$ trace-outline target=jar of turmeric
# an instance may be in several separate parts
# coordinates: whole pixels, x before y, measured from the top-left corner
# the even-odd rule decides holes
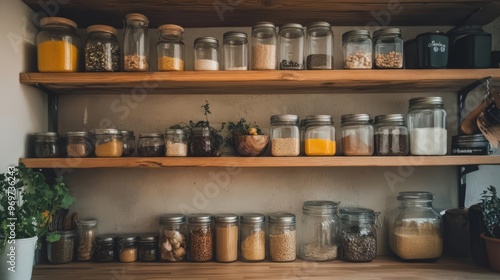
[[[120,131],[115,129],[96,129],[95,132],[96,143],[95,144],[95,153],[96,157],[121,157],[123,152],[124,143],[123,141],[123,137]]]
[[[37,35],[38,70],[41,72],[77,72],[79,67],[78,63],[80,50],[81,40],[76,32],[77,24],[71,20],[60,17],[45,17],[40,20],[41,31]]]

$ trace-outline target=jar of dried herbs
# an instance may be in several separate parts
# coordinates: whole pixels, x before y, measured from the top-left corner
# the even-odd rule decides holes
[[[117,241],[118,247],[118,253],[119,261],[125,263],[133,262],[137,261],[138,257],[137,235],[123,235],[118,237]]]
[[[117,33],[116,29],[110,26],[104,25],[92,25],[87,28],[87,37],[84,48],[85,60],[85,71],[90,72],[115,72],[120,71],[120,47],[116,37]]]
[[[138,257],[139,261],[146,262],[150,262],[157,261],[158,257],[158,237],[157,233],[146,233],[138,236],[137,241],[138,239]]]
[[[77,221],[78,237],[77,251],[76,258],[77,261],[88,261],[93,260],[93,252],[95,244],[97,233],[97,220],[93,219],[89,219],[85,220],[81,220]]]
[[[367,262],[372,260],[376,257],[377,249],[377,241],[376,226],[375,222],[379,213],[375,213],[373,210],[364,208],[344,208],[340,210],[341,224],[341,245],[340,254],[342,259],[346,261],[357,262]]]
[[[50,263],[57,264],[69,263],[73,261],[75,243],[76,231],[58,231],[54,234],[58,234],[61,236],[59,240],[54,242],[47,242],[47,247],[48,259]]]
[[[39,158],[56,158],[61,156],[59,138],[58,133],[54,132],[42,132],[40,133],[35,133],[35,156]]]
[[[112,262],[117,260],[116,241],[116,235],[100,235],[96,237],[94,253],[94,257],[95,261],[104,263],[107,262]]]
[[[66,135],[67,142],[65,147],[67,156],[74,158],[80,158],[89,157],[93,150],[93,146],[90,140],[90,136],[88,132],[81,131],[79,132],[67,132]]]

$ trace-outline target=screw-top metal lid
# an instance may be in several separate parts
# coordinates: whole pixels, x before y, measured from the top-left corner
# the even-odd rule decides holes
[[[77,24],[73,21],[69,19],[61,17],[45,17],[40,20],[40,26],[43,27],[47,25],[63,25],[71,27],[75,29],[77,29]]]
[[[181,26],[173,24],[166,24],[159,26],[158,29],[161,33],[168,34],[176,35],[179,36],[183,34],[184,33],[184,29]]]
[[[241,223],[264,223],[265,221],[265,215],[257,213],[245,213],[247,214],[242,214],[240,217]]]
[[[408,191],[406,192],[399,192],[399,194],[397,198],[399,200],[432,200],[434,195],[430,192],[420,191]]]
[[[83,131],[78,131],[74,132],[68,132],[66,133],[66,137],[88,137],[91,135],[87,132]]]
[[[402,114],[390,114],[386,115],[379,115],[374,118],[374,123],[389,122],[404,122],[404,115]]]
[[[393,34],[398,35],[396,34],[401,34],[401,29],[399,28],[385,28],[377,30],[376,30],[373,35],[374,38],[378,37],[382,35]]]
[[[432,105],[443,105],[444,103],[442,97],[416,97],[418,98],[413,98],[409,100],[409,104],[411,108],[411,106]]]
[[[375,212],[372,210],[367,208],[347,207],[345,208],[341,208],[340,211],[341,219],[348,219],[350,215],[351,216],[364,216],[367,218],[375,218]]]
[[[47,139],[51,140],[59,138],[58,137],[58,133],[54,132],[36,132],[38,133],[34,133],[35,138],[40,139]]]
[[[347,114],[341,116],[341,123],[354,122],[370,122],[370,116],[367,114]]]
[[[182,214],[177,214],[177,213],[175,214],[167,214],[160,217],[159,222],[160,224],[179,223],[185,223],[186,221],[186,216]]]
[[[247,39],[247,34],[243,32],[231,31],[223,33],[223,38],[226,39]]]
[[[200,37],[196,39],[195,38],[194,45],[197,45],[199,43],[212,43],[217,45],[217,46],[219,45],[219,41],[216,38],[212,37]]]
[[[200,136],[210,136],[210,128],[206,127],[193,127],[191,130],[191,134],[193,135]]]
[[[485,138],[483,134],[477,134],[473,135],[456,135],[452,137],[452,143],[461,143],[480,142],[489,143],[487,139]]]
[[[119,130],[115,129],[96,129],[94,132],[95,135],[103,135],[107,134],[112,135],[121,135],[121,132]]]
[[[342,35],[342,40],[345,41],[349,38],[355,36],[366,36],[370,37],[370,32],[368,30],[364,30],[360,29],[362,30],[353,30],[346,32]]]
[[[185,131],[181,129],[166,129],[165,134],[168,135],[181,135],[185,134]]]
[[[124,234],[117,237],[117,241],[120,243],[127,242],[136,242],[137,240],[137,235],[135,234]]]
[[[127,21],[131,20],[135,20],[144,21],[147,25],[149,22],[149,21],[147,17],[145,15],[137,13],[129,13],[131,14],[127,14],[125,18]]]
[[[87,219],[81,220],[82,219],[78,220],[78,224],[82,226],[96,226],[98,222],[96,219]]]
[[[137,240],[139,242],[157,242],[158,240],[158,234],[156,233],[143,233],[138,235]]]
[[[201,213],[199,214],[194,214],[190,215],[188,219],[190,223],[211,223],[213,220],[213,215],[205,213]]]
[[[283,115],[272,115],[270,119],[271,123],[282,122],[293,122],[298,123],[299,118],[298,115],[285,114]]]
[[[67,238],[76,236],[76,231],[72,230],[68,230],[70,231],[54,231],[53,233],[58,234],[62,237],[60,238]]]
[[[139,138],[164,138],[164,135],[160,133],[141,133],[140,135],[139,133]]]
[[[87,28],[87,33],[98,32],[103,32],[112,34],[116,36],[118,32],[114,27],[106,25],[92,25]]]
[[[99,235],[96,237],[96,241],[98,242],[105,243],[112,243],[116,241],[117,237],[116,235],[110,234],[106,234],[104,235]]]
[[[267,22],[263,21],[264,22],[257,22],[252,28],[252,29],[256,29],[265,28],[275,29],[275,25],[272,23],[271,22]]]
[[[238,222],[238,215],[229,213],[225,214],[221,214],[215,215],[215,222],[218,223],[229,223]]]
[[[334,212],[335,212],[338,207],[339,203],[333,201],[321,200],[317,200],[315,201],[305,201],[302,208],[304,212],[320,212],[326,214],[330,214]]]
[[[309,115],[305,117],[305,123],[318,122],[324,122],[333,123],[333,117],[330,115]]]
[[[134,136],[134,132],[132,131],[123,130],[119,132],[124,136],[128,136],[129,137]]]
[[[288,213],[284,213],[278,212],[280,213],[275,213],[269,214],[268,219],[269,223],[280,223],[291,224],[295,223],[296,219],[296,217],[294,214]]]
[[[288,23],[281,26],[280,30],[285,29],[291,28],[296,29],[303,29],[303,26],[301,24],[293,23]]]
[[[329,28],[332,26],[327,22],[312,22],[314,23],[310,23],[307,27],[308,31],[309,29],[318,28]]]

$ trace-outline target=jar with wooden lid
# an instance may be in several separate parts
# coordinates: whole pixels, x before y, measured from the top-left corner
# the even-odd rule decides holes
[[[137,236],[133,234],[129,235],[124,235],[118,236],[117,240],[118,250],[118,257],[120,262],[124,263],[128,263],[137,261],[138,257],[138,253]]]
[[[307,122],[304,134],[304,149],[305,155],[310,156],[331,156],[335,155],[336,151],[335,128],[333,124],[333,120],[332,116],[328,115],[310,115],[306,117]]]
[[[122,135],[124,144],[123,145],[123,152],[122,156],[126,157],[129,156],[133,155],[134,152],[136,148],[135,136],[133,131],[121,130],[123,131],[120,131]]]
[[[149,58],[149,48],[148,27],[149,21],[147,17],[141,14],[135,13],[126,15],[124,31],[124,51],[123,57],[124,61],[123,63],[124,71],[149,71],[149,66],[148,62]]]
[[[376,229],[378,216],[379,214],[370,209],[362,208],[348,207],[340,209],[341,229],[341,244],[340,253],[341,257],[344,261],[357,262],[367,262],[372,260],[376,257],[377,251],[377,236]]]
[[[184,71],[185,51],[185,46],[183,40],[184,29],[180,26],[172,24],[165,24],[158,27],[159,36],[158,42],[156,46],[157,50],[157,65],[158,71]]]
[[[223,58],[224,66],[224,70],[248,70],[248,44],[247,33],[231,31],[224,33],[223,38],[223,50],[224,60]]]
[[[92,154],[93,150],[93,146],[90,139],[90,134],[87,132],[81,131],[79,132],[67,132],[66,135],[67,142],[65,147],[67,156],[74,158],[83,158],[88,157]]]
[[[37,34],[37,45],[38,67],[39,72],[77,72],[79,68],[79,57],[81,44],[81,40],[76,31],[77,29],[77,25],[74,21],[60,17],[45,17],[40,20],[41,31]]]
[[[266,239],[265,216],[261,214],[253,213],[245,214],[240,216],[240,257],[242,261],[253,262],[261,261],[265,260],[266,254]]]
[[[211,261],[214,256],[214,250],[215,238],[213,224],[213,216],[210,214],[194,214],[189,216],[188,233],[189,231],[189,241],[188,260],[195,262],[204,262]]]
[[[370,116],[367,114],[348,114],[341,116],[342,140],[342,150],[344,155],[349,156],[371,156],[374,152],[374,130],[372,125]]]
[[[160,228],[159,235],[160,257],[160,261],[167,262],[177,262],[186,260],[187,254],[187,231],[186,216],[182,214],[168,214],[160,217],[160,222],[159,220]]]
[[[403,68],[403,57],[404,41],[401,36],[401,30],[398,28],[384,28],[378,30],[374,32],[373,36],[374,42],[374,64],[375,68],[384,69],[399,69]]]
[[[277,35],[276,28],[274,24],[270,22],[259,22],[252,27],[252,70],[275,70],[277,67]]]
[[[212,37],[199,37],[194,42],[194,70],[207,71],[214,71],[219,70],[219,62],[218,58],[219,54],[219,42],[216,38]]]
[[[216,262],[235,262],[238,258],[238,215],[234,214],[220,214],[215,216],[215,227],[216,231],[215,234],[216,240],[215,244]]]
[[[372,41],[369,31],[365,30],[353,30],[343,34],[342,39],[343,50],[344,68],[347,69],[372,69],[372,62],[373,58],[372,53],[373,52]]]
[[[94,257],[95,261],[103,263],[116,261],[118,256],[116,244],[116,236],[108,234],[106,235],[100,235],[96,237],[95,247],[94,252]]]
[[[85,71],[90,72],[115,72],[120,71],[120,61],[121,59],[120,46],[117,39],[117,30],[111,26],[103,25],[92,25],[87,28],[87,38],[84,45],[85,65]]]
[[[137,151],[140,157],[160,157],[165,156],[165,143],[163,134],[159,133],[140,133],[137,147]]]
[[[158,233],[145,233],[141,234],[137,237],[138,245],[138,260],[144,262],[152,262],[157,261],[159,249],[158,244]]]
[[[77,244],[76,261],[88,261],[93,260],[94,256],[93,253],[95,245],[96,237],[98,233],[97,226],[97,220],[93,219],[87,219],[83,220],[79,220],[76,222],[77,228],[77,237],[78,241]]]
[[[403,114],[390,114],[388,115],[380,115],[375,117],[374,125],[375,131],[374,146],[375,144],[375,154],[379,156],[405,156],[409,154],[409,135]]]
[[[61,152],[58,133],[54,132],[40,132],[34,134],[35,138],[35,156],[39,158],[56,158],[61,156]]]
[[[269,237],[268,235],[269,245],[269,257],[271,261],[280,262],[286,262],[295,261],[297,253],[296,244],[296,218],[294,214],[288,213],[274,213],[269,215],[268,219],[269,223],[268,227]]]
[[[298,156],[300,153],[300,133],[298,125],[298,115],[273,115],[270,119],[271,129],[270,127],[271,149],[271,156]]]
[[[95,140],[95,153],[96,157],[121,157],[123,153],[123,145],[124,147],[123,137],[120,131],[115,129],[96,129],[94,134],[96,139]]]
[[[279,56],[279,64],[280,70],[300,70],[304,69],[304,32],[302,24],[290,23],[282,26],[279,31],[279,43],[278,43],[280,50],[278,54]]]

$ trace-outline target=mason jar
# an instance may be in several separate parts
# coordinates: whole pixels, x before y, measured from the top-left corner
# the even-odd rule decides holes
[[[371,156],[374,152],[374,131],[369,114],[349,114],[347,115],[342,115],[341,118],[342,140],[342,150],[344,155],[349,156]]]
[[[375,148],[375,154],[379,156],[406,156],[409,152],[409,137],[408,130],[405,123],[404,115],[400,114],[390,114],[388,115],[380,115],[375,117],[374,125],[375,129],[375,136],[374,140]]]
[[[77,238],[78,240],[76,250],[76,261],[88,261],[93,260],[93,254],[97,233],[98,235],[97,224],[97,220],[93,219],[88,219],[86,220],[79,220],[76,222],[77,230]]]
[[[85,71],[90,72],[117,72],[121,70],[120,63],[121,58],[120,47],[117,38],[117,30],[111,26],[103,25],[92,25],[87,28],[87,37],[84,48],[85,60]]]
[[[311,115],[306,117],[307,121],[307,125],[305,129],[304,143],[305,147],[304,146],[305,155],[310,156],[331,156],[335,155],[336,149],[335,132],[335,128],[333,124],[333,119],[331,115]]]
[[[410,133],[410,149],[412,155],[445,155],[447,152],[447,141],[446,118],[447,114],[444,108],[444,103],[442,97],[419,97],[410,99],[409,104],[409,109],[407,117],[408,121],[407,122]]]
[[[159,33],[159,37],[158,42],[156,46],[157,50],[157,67],[158,71],[184,71],[185,61],[185,46],[183,40],[184,29],[178,25],[170,24],[166,24],[158,27]]]
[[[123,153],[123,148],[124,144],[123,139],[121,132],[115,129],[96,129],[94,134],[96,139],[95,140],[95,153],[96,157],[121,157]]]
[[[220,156],[220,147],[216,144],[215,140],[212,136],[209,127],[196,127],[191,129],[191,133],[189,147],[190,156],[199,157],[205,157]]]
[[[343,34],[342,39],[343,50],[344,68],[347,69],[372,69],[372,62],[373,58],[372,53],[372,40],[369,31],[365,30],[353,30]]]
[[[212,260],[214,256],[214,248],[215,240],[213,224],[213,216],[210,214],[194,214],[189,216],[188,232],[189,234],[189,241],[188,260],[195,262],[207,262]]]
[[[243,32],[236,32],[232,31],[224,33],[223,38],[224,66],[224,70],[248,70],[248,43],[247,34]]]
[[[265,220],[265,216],[261,214],[250,213],[248,214],[244,214],[240,216],[240,257],[242,261],[253,262],[261,261],[265,260],[266,254],[266,239]]]
[[[159,133],[143,133],[139,134],[139,138],[137,147],[138,155],[142,157],[160,157],[165,156],[166,152],[165,151],[165,142],[163,134]]]
[[[177,262],[182,261],[186,259],[187,251],[187,241],[186,239],[187,233],[186,216],[182,214],[168,214],[160,217],[159,243],[160,251],[160,261],[167,262]]]
[[[210,71],[214,71],[219,70],[218,54],[219,50],[219,42],[216,38],[212,37],[199,37],[194,42],[194,70]]]
[[[288,213],[274,213],[269,215],[268,220],[269,222],[268,227],[269,237],[268,235],[269,245],[269,257],[270,261],[279,262],[290,262],[295,260],[297,255],[296,242],[296,218],[294,214]]]
[[[59,138],[58,133],[54,132],[40,132],[34,134],[35,138],[35,156],[38,158],[57,158],[61,156],[61,151],[59,143]]]
[[[129,156],[133,155],[134,152],[136,148],[135,136],[133,131],[129,131],[123,130],[121,132],[123,139],[124,144],[123,145],[123,153],[122,155],[126,157]]]
[[[391,212],[389,220],[389,240],[391,250],[400,258],[404,260],[436,260],[441,257],[443,250],[442,225],[442,219],[439,213],[432,207],[433,194],[429,192],[413,191],[407,192],[400,192],[397,198],[400,205]]]
[[[141,14],[134,13],[126,15],[124,31],[124,71],[140,71],[144,72],[149,70],[149,66],[148,62],[149,58],[149,48],[148,27],[149,21],[147,17]]]
[[[270,22],[259,22],[252,27],[252,70],[275,70],[277,66],[276,59],[277,61],[277,35],[276,28],[274,24]]]
[[[78,132],[67,132],[66,135],[67,142],[65,147],[66,151],[66,156],[74,158],[83,158],[88,157],[92,154],[93,150],[93,146],[90,139],[90,134],[87,132],[82,131]]]
[[[116,261],[118,253],[117,254],[116,239],[117,239],[115,235],[111,235],[100,235],[96,237],[95,247],[94,252],[94,257],[95,261],[103,263]]]
[[[377,254],[377,243],[376,220],[379,214],[370,209],[362,208],[340,208],[341,228],[341,239],[340,256],[344,261],[357,262],[367,262],[373,260]]]
[[[374,51],[375,60],[374,58],[375,68],[386,69],[399,69],[403,68],[403,57],[404,42],[401,36],[401,30],[398,28],[386,28],[375,31],[373,35],[374,39]]]
[[[304,33],[303,26],[299,24],[290,23],[284,25],[280,28],[279,35],[279,42],[278,44],[280,48],[278,61],[280,65],[280,70],[300,70],[304,69]]]
[[[58,264],[69,263],[73,261],[74,252],[76,235],[76,231],[55,231],[54,233],[60,235],[60,239],[54,242],[47,241],[47,254],[49,262],[54,264]]]
[[[312,70],[330,70],[334,68],[333,49],[333,33],[330,24],[327,22],[315,22],[307,25],[306,44],[306,65],[307,69]]]
[[[40,20],[41,31],[37,35],[37,47],[38,69],[39,72],[77,72],[79,69],[79,58],[80,54],[81,40],[76,31],[77,29],[77,25],[74,21],[60,17],[45,17]]]
[[[184,130],[180,129],[167,129],[165,133],[165,137],[166,155],[168,157],[172,156],[173,157],[183,157],[187,156],[188,152],[188,142],[187,137]]]
[[[141,234],[137,237],[138,245],[138,260],[144,262],[152,262],[157,261],[159,248],[158,245],[158,233],[145,233]]]
[[[271,129],[270,127],[271,148],[271,152],[272,156],[298,156],[300,153],[300,134],[298,124],[299,119],[297,115],[273,115],[270,119]]]
[[[338,203],[331,201],[304,201],[299,234],[299,257],[308,261],[327,261],[337,259],[338,253],[338,248],[340,244],[340,221],[338,215]]]
[[[234,214],[220,214],[215,216],[215,239],[216,237],[215,246],[215,260],[218,262],[235,262],[238,258],[238,237],[239,233],[238,226],[238,215]]]
[[[123,263],[125,263],[136,262],[138,258],[138,253],[137,236],[135,235],[121,235],[123,236],[118,236],[117,240],[118,248],[118,253],[119,261]]]

